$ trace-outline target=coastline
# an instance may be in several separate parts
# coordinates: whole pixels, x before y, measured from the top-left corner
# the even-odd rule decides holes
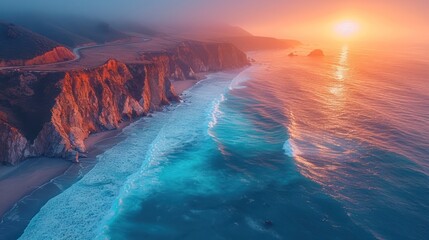
[[[65,159],[51,158],[38,158],[28,159],[17,166],[0,166],[0,192],[6,191],[10,196],[0,199],[0,239],[12,239],[20,237],[23,232],[31,220],[48,201],[58,195],[78,181],[97,164],[97,157],[110,149],[124,140],[128,136],[123,131],[126,127],[143,118],[141,117],[121,123],[118,129],[96,133],[89,136],[85,141],[88,150],[86,158],[80,158],[80,163],[74,163]],[[177,96],[181,96],[185,91],[191,88],[201,81],[206,80],[208,75],[215,72],[207,72],[197,80],[190,80],[170,81]],[[221,72],[238,74],[243,71],[246,67],[241,68],[221,71]]]
[[[39,209],[36,215],[32,217],[28,224],[21,227],[22,239],[49,238],[92,239],[99,235],[108,217],[117,205],[116,201],[127,188],[126,182],[143,169],[146,165],[151,163],[150,157],[159,154],[158,146],[162,148],[170,146],[163,141],[166,135],[178,126],[187,126],[195,120],[193,112],[197,109],[207,109],[208,103],[214,104],[229,87],[244,68],[233,71],[223,71],[207,73],[207,78],[195,85],[190,90],[183,92],[183,99],[181,103],[168,106],[162,111],[153,112],[152,117],[141,118],[123,131],[125,139],[97,157],[97,164],[78,181],[57,196],[51,199]],[[205,118],[210,116],[209,112],[198,110],[199,117]],[[176,130],[183,131],[185,127],[180,127]],[[150,171],[144,174],[152,174]],[[162,143],[163,147],[158,144]],[[207,127],[203,124],[203,128]]]
[[[123,129],[141,118],[137,118],[132,120],[121,123],[117,129],[113,130],[96,133],[89,136],[85,141],[88,151],[87,158],[81,158],[79,164],[63,159],[53,158],[30,158],[16,166],[0,166],[0,192],[8,194],[0,197],[0,231],[4,224],[9,225],[9,218],[14,216],[17,212],[21,212],[20,205],[25,205],[25,199],[30,197],[35,194],[40,195],[46,199],[41,199],[36,206],[30,206],[31,210],[25,214],[35,215],[42,206],[51,198],[65,190],[66,189],[59,189],[55,192],[50,191],[46,195],[43,188],[51,188],[47,185],[55,185],[54,181],[59,179],[60,183],[62,177],[67,178],[66,188],[79,180],[88,171],[95,165],[97,156],[106,151],[124,139]],[[201,80],[183,80],[179,81],[171,81],[177,95],[179,96],[185,91]],[[31,218],[22,223],[27,225]],[[36,194],[39,190],[43,194]],[[2,234],[0,232],[0,239]]]

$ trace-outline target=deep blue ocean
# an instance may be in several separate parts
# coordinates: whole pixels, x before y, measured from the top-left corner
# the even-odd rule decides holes
[[[287,57],[288,51],[270,51],[249,53],[257,62],[240,73],[214,73],[185,93],[182,102],[135,123],[125,129],[126,139],[100,156],[97,165],[78,182],[48,202],[32,220],[21,239],[367,239],[429,239],[429,58],[419,49],[396,51],[390,54],[378,49],[364,49],[346,45],[325,50],[325,58]]]

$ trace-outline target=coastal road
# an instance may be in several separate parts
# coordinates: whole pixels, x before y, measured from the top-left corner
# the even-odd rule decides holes
[[[63,62],[57,62],[60,63],[64,63],[76,61],[80,59],[81,58],[80,51],[86,49],[96,48],[110,46],[127,45],[125,44],[137,43],[146,42],[152,40],[149,38],[140,38],[139,40],[126,42],[119,42],[103,44],[92,45],[77,47],[73,49],[73,54],[75,55],[75,59]],[[55,64],[54,62],[53,64]]]
[[[92,45],[84,46],[77,47],[73,49],[73,53],[75,56],[75,58],[71,60],[59,62],[44,64],[32,65],[12,66],[0,67],[0,70],[20,70],[45,71],[53,71],[73,69],[73,65],[74,66],[89,67],[93,66],[93,64],[89,64],[85,66],[85,64],[73,64],[79,62],[82,58],[83,54],[81,53],[84,51],[91,53],[86,56],[88,58],[95,58],[99,59],[100,52],[108,53],[113,47],[126,48],[129,46],[136,44],[143,44],[153,40],[150,38],[141,37],[141,38],[129,40],[123,40],[119,42],[114,42],[103,44]],[[115,58],[115,54],[112,54],[111,58]],[[97,54],[90,54],[92,53],[99,53]]]

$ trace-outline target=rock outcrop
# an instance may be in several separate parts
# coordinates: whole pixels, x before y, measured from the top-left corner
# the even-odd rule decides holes
[[[179,99],[171,85],[170,79],[180,80],[194,77],[194,73],[220,70],[241,67],[248,64],[246,55],[230,44],[225,44],[190,42],[185,42],[173,49],[164,52],[154,53],[148,53],[141,57],[146,60],[135,63],[124,63],[111,59],[101,66],[91,69],[86,69],[63,72],[38,72],[6,71],[0,72],[0,146],[0,163],[15,164],[29,157],[45,156],[50,157],[66,157],[75,151],[86,152],[84,141],[91,133],[117,128],[120,122],[134,117],[143,116],[149,112],[161,109],[163,105],[169,104]]]
[[[312,51],[307,55],[310,57],[323,57],[324,55],[323,51],[320,49],[316,49]]]
[[[64,47],[60,46],[61,47],[56,47],[52,50],[42,55],[26,61],[24,65],[32,65],[45,64],[72,60],[76,57],[75,56],[70,50]]]

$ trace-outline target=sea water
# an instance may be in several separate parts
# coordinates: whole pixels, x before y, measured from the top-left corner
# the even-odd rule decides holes
[[[182,102],[165,111],[139,121],[126,129],[127,138],[100,156],[97,165],[77,183],[47,203],[32,220],[21,239],[291,239],[426,239],[429,233],[429,62],[427,57],[417,51],[387,53],[380,50],[356,48],[347,44],[327,50],[325,58],[287,57],[288,51],[269,51],[251,53],[256,62],[237,76],[227,73],[213,74],[186,92]]]

